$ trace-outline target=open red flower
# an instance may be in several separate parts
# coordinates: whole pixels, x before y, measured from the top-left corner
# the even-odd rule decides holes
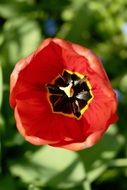
[[[95,144],[105,132],[109,125],[116,121],[117,117],[116,113],[117,105],[116,97],[102,65],[98,57],[90,50],[79,45],[60,39],[55,38],[53,39],[45,39],[36,51],[26,58],[19,61],[16,65],[11,75],[10,86],[11,84],[10,97],[10,105],[14,108],[17,127],[19,131],[25,138],[29,142],[36,145],[48,144],[52,146],[67,148],[65,149],[78,150],[83,149],[91,146]]]

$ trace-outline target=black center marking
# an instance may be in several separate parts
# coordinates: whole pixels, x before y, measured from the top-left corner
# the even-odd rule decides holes
[[[68,72],[69,71],[64,70],[63,74],[58,76],[58,77],[54,82],[53,84],[47,84],[47,86],[49,93],[49,100],[52,106],[54,112],[61,112],[64,114],[72,115],[78,118],[81,116],[81,110],[87,105],[88,101],[92,98],[92,93],[91,95],[90,89],[86,81],[87,80],[86,77],[80,78],[77,74]]]

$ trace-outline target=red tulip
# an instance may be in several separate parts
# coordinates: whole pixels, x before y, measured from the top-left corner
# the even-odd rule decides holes
[[[117,106],[116,96],[113,90],[99,58],[90,50],[79,45],[60,39],[55,38],[53,39],[45,39],[36,51],[26,58],[19,61],[16,65],[11,75],[10,86],[11,86],[10,95],[10,103],[13,108],[17,127],[19,131],[24,137],[28,141],[33,144],[38,145],[48,144],[52,146],[75,150],[79,150],[90,147],[96,143],[104,133],[110,124],[116,122],[117,118],[116,112]]]

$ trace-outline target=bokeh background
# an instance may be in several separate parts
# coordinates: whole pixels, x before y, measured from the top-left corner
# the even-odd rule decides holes
[[[127,1],[125,0],[37,0],[0,0],[0,190],[89,190],[127,190]],[[115,124],[111,126],[102,139],[93,147],[89,149],[77,152],[46,146],[34,146],[24,141],[16,129],[13,113],[9,105],[9,78],[14,66],[19,59],[28,55],[47,37],[56,37],[54,36],[66,39],[85,46],[95,51],[100,57],[111,81],[114,89],[117,95],[119,105],[118,106],[119,121]]]

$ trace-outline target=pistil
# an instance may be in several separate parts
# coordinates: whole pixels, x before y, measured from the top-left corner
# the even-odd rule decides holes
[[[59,87],[60,90],[64,91],[64,92],[68,97],[69,98],[73,96],[74,92],[73,88],[71,87],[73,86],[72,81],[68,86],[64,87]]]

